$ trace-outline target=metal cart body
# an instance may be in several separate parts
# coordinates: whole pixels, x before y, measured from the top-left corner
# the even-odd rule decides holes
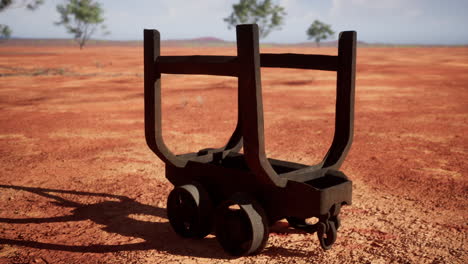
[[[258,25],[237,25],[237,56],[160,56],[160,33],[156,30],[144,30],[144,65],[145,135],[148,146],[166,165],[166,177],[175,187],[176,194],[170,196],[168,202],[169,219],[176,232],[186,237],[202,237],[212,231],[214,223],[218,239],[225,250],[234,255],[244,255],[258,253],[265,245],[268,234],[268,226],[286,217],[291,225],[307,232],[317,232],[322,248],[327,249],[334,243],[340,222],[338,215],[342,205],[351,204],[352,182],[339,169],[351,145],[353,136],[356,32],[352,31],[342,32],[339,37],[338,56],[294,54],[277,54],[259,53]],[[327,153],[321,162],[312,166],[268,158],[265,153],[263,112],[260,67],[294,68],[333,71],[337,72],[335,127],[334,138]],[[198,152],[176,155],[168,149],[162,138],[161,113],[161,76],[163,74],[202,74],[238,77],[238,116],[237,125],[226,145],[220,148],[203,149]],[[247,238],[237,238],[243,245],[231,245],[234,234],[225,234],[230,227],[239,221],[243,222]],[[316,216],[320,221],[316,224],[306,224],[305,219]],[[232,204],[237,204],[242,213],[232,213]],[[243,153],[238,152],[243,146]],[[191,209],[194,213],[187,215]],[[189,232],[190,227],[196,231]]]

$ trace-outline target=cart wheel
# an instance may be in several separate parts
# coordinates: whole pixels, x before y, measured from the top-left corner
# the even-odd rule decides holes
[[[321,222],[317,223],[317,234],[321,247],[325,250],[327,250],[331,248],[333,244],[336,240],[337,234],[336,227],[335,223],[331,221],[326,221],[328,222],[328,224]]]
[[[249,198],[245,195],[241,194],[237,194],[230,199],[219,206],[216,213],[216,235],[219,242],[225,251],[231,255],[238,256],[252,255],[262,251],[267,242],[269,233],[268,222],[267,217],[262,207],[254,200]]]
[[[212,228],[212,206],[208,194],[201,185],[195,183],[176,187],[169,195],[167,203],[167,212],[169,221],[172,227],[177,234],[183,237],[190,238],[203,238],[211,232]]]

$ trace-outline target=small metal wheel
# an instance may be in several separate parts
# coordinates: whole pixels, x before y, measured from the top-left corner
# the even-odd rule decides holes
[[[326,221],[328,222],[318,222],[317,225],[317,234],[319,242],[321,246],[324,250],[326,250],[330,249],[335,241],[336,241],[337,233],[335,222],[331,221]]]
[[[208,194],[201,185],[195,183],[177,187],[170,192],[167,202],[167,212],[169,221],[172,227],[177,234],[183,237],[190,238],[203,238],[211,232],[213,227],[212,214],[212,205]]]
[[[215,230],[217,239],[225,251],[231,255],[238,256],[252,255],[262,251],[267,242],[269,234],[268,220],[265,212],[259,203],[244,194],[236,194],[230,199],[222,203],[218,208],[216,212],[216,228]]]
[[[341,219],[339,215],[337,215],[332,217],[331,216],[330,221],[334,223],[336,229],[338,232],[339,227],[340,229],[341,223]]]

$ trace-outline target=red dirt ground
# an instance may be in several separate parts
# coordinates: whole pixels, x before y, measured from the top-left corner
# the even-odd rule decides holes
[[[200,241],[181,239],[170,229],[165,210],[166,197],[173,186],[165,179],[163,163],[145,146],[143,125],[143,86],[142,47],[90,47],[83,50],[73,47],[0,47],[0,263],[309,263],[468,263],[467,242],[468,152],[468,48],[358,48],[355,133],[353,146],[342,169],[354,182],[353,205],[342,209],[342,222],[337,241],[331,250],[324,252],[319,246],[315,235],[297,233],[282,222],[274,226],[266,250],[255,256],[234,259],[225,254],[212,235]],[[270,157],[310,164],[317,162],[323,157],[332,139],[334,106],[335,75],[327,72],[277,69],[262,70],[267,152]],[[164,138],[174,152],[181,153],[221,145],[226,142],[236,122],[236,79],[221,77],[163,75]],[[201,54],[235,55],[235,47],[207,48],[163,48],[162,55]],[[261,52],[285,52],[335,54],[337,50],[330,48],[265,48]]]

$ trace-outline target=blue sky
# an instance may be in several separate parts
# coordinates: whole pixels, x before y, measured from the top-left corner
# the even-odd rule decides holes
[[[357,30],[359,40],[372,43],[419,44],[468,44],[468,0],[276,0],[286,9],[287,15],[281,30],[274,31],[261,42],[293,43],[307,41],[306,30],[313,20],[317,19],[329,24],[337,32],[345,30]],[[97,39],[136,40],[142,39],[142,28],[155,28],[160,31],[163,39],[181,39],[212,36],[232,41],[236,40],[234,30],[229,30],[223,19],[231,13],[232,6],[237,0],[100,0],[105,11],[106,24],[111,32],[109,36],[94,35]],[[34,12],[21,9],[10,9],[0,13],[0,24],[9,24],[15,37],[49,38],[71,38],[64,29],[52,24],[59,19],[55,6],[64,0],[46,0],[46,4]]]

